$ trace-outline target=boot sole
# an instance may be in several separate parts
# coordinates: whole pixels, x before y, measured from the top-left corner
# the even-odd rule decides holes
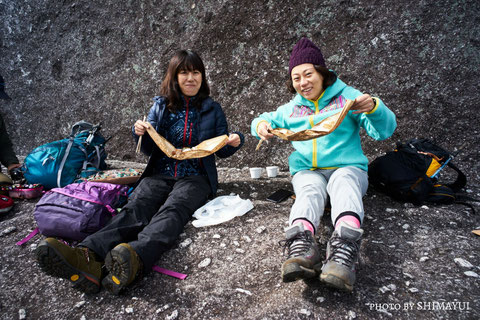
[[[88,294],[98,293],[100,290],[100,284],[98,279],[92,275],[88,274],[77,269],[70,265],[55,248],[51,247],[47,244],[38,246],[36,252],[37,260],[41,269],[48,275],[69,280],[73,285],[74,288]]]
[[[320,276],[320,280],[328,286],[334,288],[344,291],[351,292],[353,291],[353,283],[352,285],[348,284],[342,279],[338,277],[331,274],[321,274]]]
[[[109,252],[106,257],[105,262],[105,266],[108,271],[107,275],[102,281],[103,287],[111,293],[115,295],[119,295],[123,290],[126,286],[130,284],[129,281],[133,268],[132,263],[132,259],[130,251],[125,247],[119,247],[122,249],[115,249]]]
[[[302,279],[310,279],[315,277],[318,276],[318,272],[315,271],[315,267],[314,269],[307,268],[296,263],[290,263],[286,265],[284,264],[282,267],[282,281],[286,283],[291,282],[293,282]]]

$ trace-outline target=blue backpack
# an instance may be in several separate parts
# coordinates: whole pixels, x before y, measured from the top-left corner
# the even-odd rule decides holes
[[[81,121],[74,124],[69,137],[64,139],[48,143],[35,148],[25,159],[23,169],[24,176],[28,183],[43,185],[45,189],[50,189],[56,187],[60,188],[74,182],[77,178],[90,176],[101,170],[105,170],[107,167],[105,160],[107,156],[105,151],[104,146],[107,141],[100,133],[101,125],[94,125],[85,121]]]

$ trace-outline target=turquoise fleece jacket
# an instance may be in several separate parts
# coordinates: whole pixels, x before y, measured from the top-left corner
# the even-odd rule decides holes
[[[289,157],[289,167],[292,175],[301,170],[329,169],[350,166],[354,166],[367,171],[368,167],[368,160],[361,149],[360,128],[364,128],[367,134],[377,140],[382,140],[391,136],[396,128],[396,118],[394,114],[380,99],[376,98],[376,105],[372,111],[368,113],[353,114],[351,110],[336,130],[329,134],[312,140],[291,142],[295,150]],[[279,107],[276,111],[264,113],[252,121],[251,128],[251,134],[258,139],[257,126],[262,120],[271,124],[272,128],[285,128],[296,132],[310,128],[324,119],[340,111],[346,103],[346,99],[353,100],[363,93],[347,85],[338,78],[335,83],[327,88],[316,101],[308,100],[298,94],[288,103]]]

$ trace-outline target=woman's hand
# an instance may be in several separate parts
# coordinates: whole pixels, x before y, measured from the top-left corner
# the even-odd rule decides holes
[[[135,134],[139,136],[140,136],[144,135],[146,131],[149,126],[149,123],[144,121],[139,120],[138,119],[134,125]]]
[[[267,122],[265,121],[263,121],[259,123],[257,127],[257,132],[261,139],[262,140],[267,140],[274,136],[272,134],[267,131],[272,129],[271,125]]]
[[[227,141],[227,145],[233,146],[234,147],[238,147],[240,145],[241,141],[240,136],[238,134],[234,133],[232,134],[230,134]]]
[[[371,112],[374,108],[375,106],[375,102],[373,98],[368,94],[363,94],[355,99],[352,107],[351,110],[355,110],[354,114]]]

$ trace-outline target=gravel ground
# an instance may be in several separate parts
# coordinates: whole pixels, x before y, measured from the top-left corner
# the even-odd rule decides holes
[[[286,284],[280,280],[280,267],[283,261],[282,248],[277,242],[283,239],[283,229],[287,224],[289,210],[294,200],[290,199],[280,204],[272,204],[264,199],[277,188],[290,188],[290,175],[283,171],[275,178],[250,179],[248,169],[220,168],[220,195],[238,194],[244,199],[251,199],[255,208],[242,216],[216,226],[195,228],[190,222],[174,248],[165,254],[158,262],[160,267],[188,274],[184,281],[160,273],[152,273],[134,284],[122,296],[114,296],[103,290],[97,295],[86,295],[71,288],[67,281],[44,275],[39,268],[33,253],[42,236],[37,236],[21,247],[14,244],[36,227],[32,213],[36,200],[17,200],[14,209],[0,217],[0,243],[2,247],[0,265],[0,319],[373,319],[478,319],[480,295],[480,238],[471,232],[480,228],[478,216],[462,205],[416,207],[395,202],[371,189],[364,200],[367,214],[364,225],[365,233],[361,248],[362,258],[355,288],[352,293],[339,292],[323,286],[317,279]],[[325,216],[317,235],[323,250],[332,231],[328,216]],[[480,189],[467,187],[468,194],[478,197]]]

